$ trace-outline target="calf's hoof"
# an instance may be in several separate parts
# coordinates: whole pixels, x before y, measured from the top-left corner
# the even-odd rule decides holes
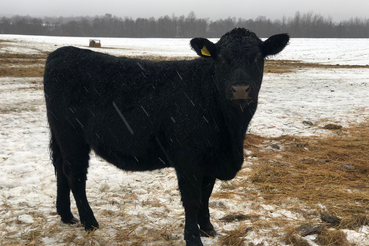
[[[97,221],[95,219],[93,222],[89,223],[84,223],[85,229],[87,232],[91,232],[94,231],[99,228],[99,225]]]
[[[79,223],[79,220],[73,216],[71,217],[73,218],[67,219],[62,219],[62,222],[66,224],[75,224]]]
[[[186,246],[203,246],[202,242],[201,241],[200,237],[194,237],[190,239],[186,239]]]
[[[96,226],[85,227],[85,231],[89,233],[94,231],[98,229],[100,227],[98,225]]]
[[[209,221],[208,223],[204,223],[200,224],[200,236],[203,237],[215,237],[217,234],[213,226]]]
[[[203,237],[214,237],[218,234],[217,233],[214,229],[215,228],[213,228],[206,230],[202,230],[201,228],[200,232],[200,236]]]

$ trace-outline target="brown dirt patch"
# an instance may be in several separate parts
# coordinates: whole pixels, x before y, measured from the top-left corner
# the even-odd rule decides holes
[[[47,57],[47,53],[46,52],[39,54],[20,54],[0,53],[0,62],[2,65],[0,68],[0,77],[43,77],[44,69],[45,62]],[[297,70],[301,69],[318,68],[341,69],[362,68],[369,68],[369,66],[347,65],[332,65],[313,63],[307,63],[299,61],[289,60],[266,60],[265,67],[264,69],[265,73],[290,73]],[[186,59],[193,59],[188,57],[176,57],[154,56],[129,56],[132,58],[144,59],[148,60],[159,61],[181,60]]]
[[[341,65],[337,64],[333,65],[329,64],[311,63],[304,62],[295,60],[266,60],[264,71],[264,72],[269,73],[288,73],[301,69],[323,68],[332,69],[346,69],[365,68],[369,68],[368,64],[367,66],[361,65]]]
[[[18,54],[4,53],[0,53],[0,62],[2,65],[0,68],[0,77],[42,77],[44,72],[44,66],[47,55],[46,53],[42,54]]]

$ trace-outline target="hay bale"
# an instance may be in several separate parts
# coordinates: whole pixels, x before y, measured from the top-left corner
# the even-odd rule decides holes
[[[96,39],[90,39],[89,42],[89,47],[94,47],[101,48],[101,41]]]

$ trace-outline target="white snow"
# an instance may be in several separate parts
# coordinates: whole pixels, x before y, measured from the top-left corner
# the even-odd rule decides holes
[[[0,211],[0,236],[7,240],[19,237],[22,233],[32,231],[35,221],[44,220],[45,228],[62,227],[66,235],[83,234],[83,228],[59,224],[59,218],[55,213],[56,185],[53,167],[50,163],[48,149],[49,135],[42,86],[42,78],[0,78],[0,208],[12,208]],[[326,130],[313,126],[305,126],[302,121],[310,121],[319,126],[328,122],[345,126],[368,120],[369,112],[369,74],[367,68],[344,69],[313,68],[297,70],[291,73],[281,74],[265,74],[260,96],[258,109],[248,132],[265,136],[296,135],[303,136],[327,134]],[[151,229],[163,231],[168,230],[173,238],[177,238],[178,246],[183,244],[183,228],[184,215],[176,182],[176,176],[172,169],[165,169],[152,172],[139,172],[133,173],[121,171],[97,157],[92,156],[87,183],[87,195],[101,228],[95,233],[109,240],[118,228],[138,224],[137,233],[144,233]],[[369,39],[292,39],[289,46],[280,54],[270,59],[282,59],[331,64],[369,65]],[[104,48],[95,50],[116,55],[150,55],[195,57],[195,53],[189,48],[189,39],[138,39],[100,38]],[[284,209],[262,204],[263,198],[257,201],[263,205],[253,210],[254,202],[219,199],[212,199],[211,216],[216,220],[214,225],[221,233],[221,229],[232,230],[237,224],[225,224],[217,220],[228,213],[256,213],[264,218],[279,216],[292,220],[302,220],[301,215]],[[68,45],[87,47],[89,38],[52,37],[11,35],[0,35],[0,39],[9,41],[0,46],[0,53],[8,52],[34,54],[45,51],[49,52],[61,46]],[[369,227],[365,227],[358,231],[346,230],[350,242],[359,245],[369,245]],[[262,242],[266,245],[275,245],[273,239],[267,239],[262,231],[252,231],[245,236],[248,241],[256,244]],[[41,237],[44,245],[58,245],[64,233],[52,238],[46,233]],[[216,239],[203,238],[204,245],[215,245]],[[112,217],[108,211],[114,211],[117,216]],[[73,213],[78,215],[73,201]],[[161,206],[152,206],[156,200]],[[219,181],[214,190],[220,189]],[[276,242],[283,246],[281,241]]]
[[[295,135],[306,136],[314,134],[322,134],[324,130],[304,125],[302,121],[312,121],[315,125],[325,121],[346,126],[355,123],[364,121],[368,119],[369,111],[369,100],[367,100],[369,89],[369,76],[368,69],[337,69],[315,68],[314,69],[302,70],[284,74],[265,74],[264,81],[260,92],[258,108],[257,112],[252,121],[249,132],[266,136]]]
[[[337,65],[335,64],[346,65],[369,65],[369,50],[368,39],[313,39],[299,38],[297,39],[292,39],[288,48],[284,51],[274,58],[277,59],[298,60],[308,62]]]

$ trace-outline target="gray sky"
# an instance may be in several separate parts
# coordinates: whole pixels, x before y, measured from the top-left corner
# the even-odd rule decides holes
[[[116,16],[123,17],[125,16],[135,18],[142,17],[146,18],[153,17],[157,18],[162,16],[175,14],[177,16],[183,15],[187,16],[190,11],[194,11],[198,18],[209,18],[213,20],[221,18],[234,17],[248,19],[254,19],[259,16],[264,16],[273,20],[280,19],[284,16],[289,17],[293,17],[296,11],[303,13],[312,12],[319,14],[325,17],[331,16],[334,21],[347,20],[353,17],[369,18],[369,0],[98,0],[0,0],[0,15],[28,15],[37,17],[52,16],[88,16],[102,15],[109,13]]]

